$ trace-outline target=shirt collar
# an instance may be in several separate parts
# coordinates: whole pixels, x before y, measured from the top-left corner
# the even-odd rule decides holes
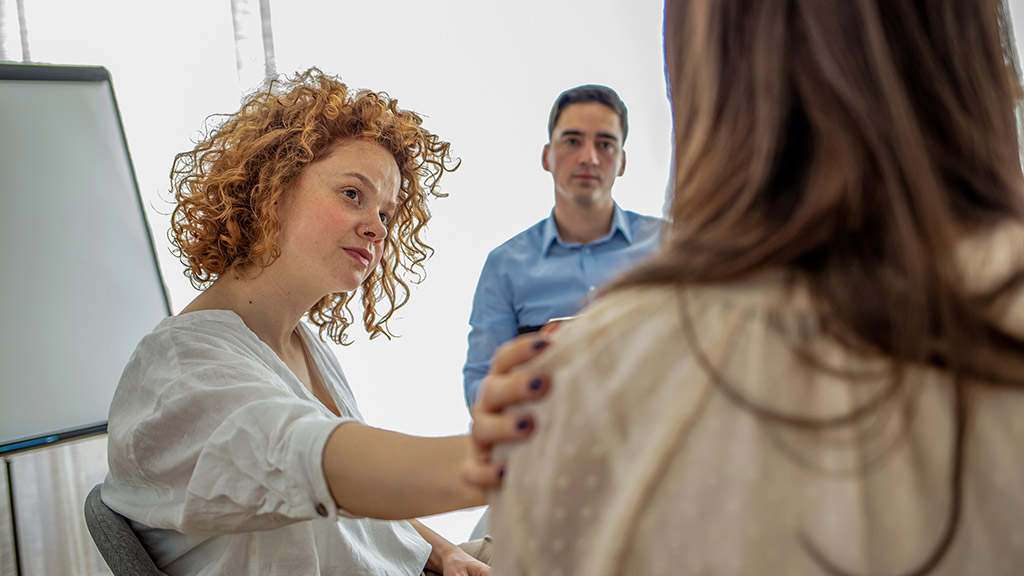
[[[627,244],[632,244],[632,232],[624,212],[617,204],[613,202],[613,218],[611,227],[608,234],[602,237],[589,244],[599,244],[607,241],[613,237],[616,232],[620,232]],[[553,209],[543,226],[542,237],[543,254],[546,256],[550,250],[551,246],[556,243],[567,247],[581,245],[577,243],[566,243],[559,237]]]

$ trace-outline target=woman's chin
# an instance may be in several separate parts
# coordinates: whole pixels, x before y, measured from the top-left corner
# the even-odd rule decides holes
[[[338,288],[336,292],[350,293],[356,291],[360,286],[364,284],[368,275],[362,278],[352,279],[337,283]]]

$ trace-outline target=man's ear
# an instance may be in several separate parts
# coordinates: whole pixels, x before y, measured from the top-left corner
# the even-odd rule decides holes
[[[626,166],[626,154],[624,149],[622,152],[620,168],[618,172],[617,176],[621,176],[624,174]]]
[[[548,160],[548,155],[550,148],[550,143],[544,145],[542,152],[542,166],[545,171],[551,172]]]

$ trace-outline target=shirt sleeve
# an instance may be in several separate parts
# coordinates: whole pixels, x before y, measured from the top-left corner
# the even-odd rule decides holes
[[[104,490],[104,500],[115,510],[150,527],[175,530],[187,534],[218,534],[271,529],[298,521],[320,518],[336,518],[339,513],[322,470],[322,455],[328,437],[339,425],[352,419],[339,418],[320,410],[316,403],[295,395],[279,373],[256,358],[252,351],[211,335],[168,331],[151,336],[144,354],[137,351],[125,372],[111,408],[109,424],[109,459],[111,472]]]
[[[468,407],[472,408],[483,380],[489,370],[492,358],[497,348],[503,343],[516,337],[517,319],[513,303],[511,288],[501,273],[501,260],[492,252],[486,260],[477,285],[470,318],[467,358],[463,371],[465,396]]]

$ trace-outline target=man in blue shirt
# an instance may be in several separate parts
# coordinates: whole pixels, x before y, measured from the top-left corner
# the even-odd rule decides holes
[[[616,178],[625,172],[626,158],[623,146],[628,132],[627,109],[615,92],[605,86],[587,85],[564,91],[555,102],[548,119],[549,143],[543,147],[542,167],[553,175],[555,202],[551,215],[495,248],[486,259],[474,297],[467,360],[463,370],[466,401],[471,408],[497,347],[520,333],[536,330],[552,319],[574,315],[592,298],[597,288],[657,249],[662,220],[623,210],[612,199],[611,190]]]

